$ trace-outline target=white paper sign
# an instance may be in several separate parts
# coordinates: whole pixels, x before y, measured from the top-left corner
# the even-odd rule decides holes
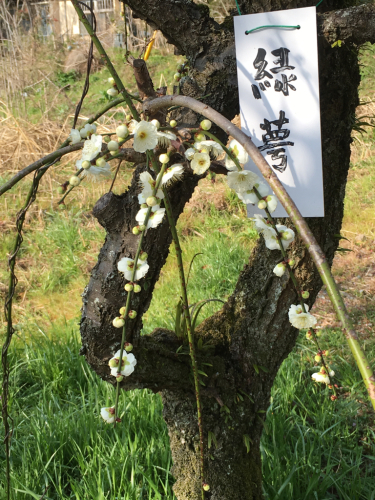
[[[324,216],[320,120],[317,42],[316,11],[315,7],[304,8],[234,17],[239,96],[242,130],[251,137],[283,184],[304,217]],[[269,25],[300,26],[300,29],[284,28],[263,28],[249,34],[244,32],[258,27]],[[273,215],[277,217],[288,216],[280,203]],[[259,174],[259,170],[250,160],[244,167]],[[256,206],[248,205],[249,216],[260,212]]]

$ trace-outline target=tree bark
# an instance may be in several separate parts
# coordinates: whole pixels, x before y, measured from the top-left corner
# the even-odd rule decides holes
[[[280,258],[280,252],[267,250],[261,238],[239,277],[235,291],[220,311],[202,323],[196,331],[196,339],[201,338],[206,348],[198,350],[198,363],[207,374],[202,392],[205,435],[205,451],[206,481],[212,487],[206,497],[212,500],[260,500],[262,496],[259,444],[272,384],[279,368],[294,346],[298,333],[289,323],[287,313],[290,306],[298,300],[288,274],[279,279],[271,271]],[[199,441],[196,410],[189,359],[184,348],[176,353],[182,342],[173,333],[164,329],[158,329],[148,336],[140,336],[143,314],[149,306],[154,286],[167,257],[171,237],[165,220],[157,229],[148,230],[143,248],[150,256],[150,270],[143,282],[142,292],[136,296],[132,308],[138,312],[137,318],[130,322],[138,364],[134,373],[122,382],[123,389],[146,388],[162,393],[164,404],[164,417],[169,430],[176,482],[174,488],[178,500],[200,500],[199,467]],[[350,137],[358,99],[359,71],[355,44],[364,42],[362,16],[373,19],[375,10],[371,5],[350,10],[323,14],[318,18],[321,114],[325,200],[325,218],[309,218],[309,225],[331,264],[339,241],[334,235],[340,233],[343,211],[343,203],[350,157]],[[128,4],[137,15],[162,31],[189,59],[191,71],[182,86],[183,92],[194,97],[210,94],[205,102],[231,119],[238,113],[238,97],[232,19],[227,19],[221,26],[211,20],[207,8],[186,0],[127,0]],[[145,165],[137,167],[131,187],[121,197],[108,192],[95,206],[94,214],[107,232],[106,240],[85,292],[81,325],[82,351],[90,365],[106,381],[115,383],[109,373],[108,360],[119,347],[121,332],[113,327],[111,322],[125,302],[124,283],[117,270],[117,262],[121,257],[134,257],[138,238],[131,233],[137,210],[138,177]],[[295,241],[290,251],[296,261],[297,278],[310,293],[309,306],[313,304],[322,282],[301,242]],[[170,191],[176,220],[191,196],[200,178],[189,171],[182,182],[173,186]],[[292,0],[244,0],[239,4],[243,13],[309,6],[317,2]],[[180,112],[184,122],[194,123],[197,117],[191,112]],[[341,1],[326,0],[322,8],[343,6]],[[336,36],[345,42],[341,48],[331,46]],[[208,432],[218,441],[208,449]],[[247,437],[251,440],[249,453],[245,444]],[[345,28],[345,18],[350,19],[350,28]]]

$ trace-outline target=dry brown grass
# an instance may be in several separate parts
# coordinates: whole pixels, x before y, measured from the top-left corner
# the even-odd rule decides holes
[[[36,125],[23,118],[15,116],[4,101],[0,100],[0,174],[9,173],[14,173],[32,163],[38,159],[56,150],[61,142],[63,142],[69,133],[68,118],[61,126],[55,122],[51,121],[46,118]]]

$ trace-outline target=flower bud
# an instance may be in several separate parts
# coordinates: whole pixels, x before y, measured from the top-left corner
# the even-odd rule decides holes
[[[320,337],[321,335],[321,331],[319,330],[318,329],[315,333],[316,337]]]
[[[302,291],[302,292],[301,294],[303,299],[308,299],[309,297],[309,292],[307,291]]]
[[[138,228],[139,226],[139,231],[143,232],[146,228],[146,226],[144,225],[139,225]]]
[[[118,137],[122,138],[126,138],[129,134],[129,133],[128,129],[126,125],[121,125],[116,128],[116,133]]]
[[[146,199],[146,202],[149,207],[152,207],[158,204],[158,201],[156,197],[151,196]]]
[[[78,186],[80,183],[80,178],[77,176],[72,176],[69,181],[69,184],[72,186]]]
[[[332,401],[333,401],[337,400],[337,396],[335,395],[333,395],[330,397]]]
[[[165,164],[169,162],[169,156],[166,154],[161,154],[159,157],[159,159],[160,163]]]
[[[109,151],[117,151],[119,149],[119,145],[117,141],[115,141],[111,140],[108,144],[107,146]]]
[[[118,366],[119,363],[119,359],[117,358],[111,358],[108,363],[109,367],[113,368]]]
[[[120,374],[119,374],[117,375],[116,376],[116,380],[119,384],[123,379],[124,377]]]
[[[89,161],[85,160],[83,161],[82,162],[81,167],[86,170],[87,170],[91,167],[91,163]]]
[[[171,120],[169,123],[169,125],[173,128],[175,128],[177,125],[177,121],[175,120]]]
[[[267,207],[267,203],[266,201],[262,199],[263,200],[259,200],[258,204],[258,208],[263,210],[264,209]]]
[[[329,355],[329,351],[328,350],[324,350],[323,353],[324,356],[328,356]]]
[[[202,130],[206,130],[206,131],[210,130],[211,126],[212,126],[212,122],[210,120],[206,119],[200,123],[200,127]]]
[[[147,203],[143,203],[139,206],[143,209],[146,208],[148,208],[148,207]]]
[[[120,315],[123,316],[124,316],[126,311],[126,307],[121,307],[119,311]]]
[[[143,261],[147,260],[148,256],[149,255],[145,252],[141,251],[139,258],[142,262]]]
[[[201,133],[198,133],[194,135],[195,140],[198,142],[200,142],[206,140],[206,136],[205,135]]]
[[[109,143],[111,140],[110,136],[104,136],[103,139],[105,143]]]
[[[58,189],[58,193],[61,194],[65,193],[65,189],[61,186],[59,186]]]
[[[133,349],[133,345],[130,343],[126,342],[124,345],[124,348],[126,352],[131,352]]]
[[[132,282],[128,282],[130,283],[125,284],[124,289],[128,292],[132,291],[134,287],[133,283]]]
[[[205,483],[204,482],[202,486],[204,491],[209,491],[210,489],[210,488],[209,484]]]
[[[130,311],[129,311],[128,315],[130,319],[134,319],[137,315],[136,311],[132,310]]]
[[[109,77],[107,81],[112,85],[115,85],[115,81],[113,77]]]
[[[282,262],[281,262],[274,267],[273,271],[275,275],[281,277],[285,272],[285,264]]]
[[[138,235],[140,231],[140,230],[139,226],[135,226],[134,228],[133,226],[132,232],[134,235]]]
[[[139,284],[135,284],[134,287],[134,293],[139,293],[141,290],[141,286]]]
[[[313,337],[310,331],[309,330],[306,334],[306,339],[308,340],[312,340]]]
[[[115,328],[120,328],[124,326],[125,322],[123,318],[117,317],[113,320],[113,322],[112,323]]]
[[[102,157],[96,160],[96,165],[100,168],[104,168],[106,164],[106,160]]]
[[[118,95],[118,90],[112,87],[113,88],[111,88],[107,90],[107,94],[112,97],[114,97]]]
[[[291,267],[295,265],[295,260],[293,259],[289,259],[288,262]]]
[[[126,117],[125,116],[127,122],[130,122],[128,121],[132,120],[132,115],[131,114],[127,114]]]
[[[150,121],[152,122],[150,123],[154,124],[157,129],[159,129],[160,125],[160,122],[156,119],[154,119]]]
[[[316,362],[320,362],[322,358],[321,355],[317,354],[314,358]]]
[[[177,67],[177,71],[180,72],[182,72],[184,68],[184,65],[183,64],[179,64]]]
[[[177,83],[178,82],[181,80],[181,74],[178,72],[174,74],[174,79]]]

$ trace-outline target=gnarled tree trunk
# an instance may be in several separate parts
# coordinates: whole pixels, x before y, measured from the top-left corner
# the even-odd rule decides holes
[[[261,238],[239,277],[235,291],[220,311],[202,323],[195,334],[212,348],[198,351],[198,363],[206,362],[207,384],[202,393],[205,436],[205,452],[206,479],[212,490],[205,496],[213,500],[260,500],[262,496],[259,444],[263,426],[264,412],[268,407],[271,387],[281,364],[293,348],[298,332],[289,324],[287,312],[291,304],[296,303],[297,297],[289,276],[276,277],[271,270],[280,259],[280,252],[267,250]],[[365,31],[363,21],[373,25],[375,8],[369,6],[318,15],[321,112],[325,202],[326,217],[308,220],[309,225],[331,264],[338,242],[334,235],[340,232],[343,213],[343,202],[350,157],[351,127],[358,102],[357,90],[359,79],[356,45],[372,39],[374,30]],[[124,389],[145,388],[162,393],[164,404],[164,417],[168,426],[174,463],[173,472],[176,479],[174,490],[179,500],[196,500],[202,497],[199,476],[199,441],[196,409],[189,358],[176,352],[181,342],[173,332],[158,328],[151,336],[140,336],[142,314],[149,306],[154,286],[167,257],[171,237],[166,220],[158,228],[148,232],[143,249],[152,255],[147,281],[149,286],[136,295],[132,306],[139,314],[131,324],[135,354],[138,361],[136,371],[121,383]],[[181,89],[185,94],[197,97],[209,94],[205,102],[231,119],[239,112],[232,18],[219,25],[210,19],[208,9],[189,0],[126,0],[137,15],[162,32],[189,60],[191,70]],[[137,179],[144,166],[137,167],[131,188],[120,197],[110,193],[99,200],[93,212],[108,233],[85,293],[81,328],[83,353],[94,370],[104,379],[114,384],[106,362],[120,346],[121,331],[113,328],[111,322],[125,302],[124,283],[117,270],[117,261],[123,257],[134,257],[138,238],[131,233],[138,207],[136,195],[139,191]],[[321,287],[321,280],[302,244],[296,240],[290,250],[296,261],[297,276],[310,293],[309,306],[313,303]],[[241,0],[240,5],[242,14],[315,5],[316,0]],[[191,172],[170,190],[175,219],[179,216],[200,178]],[[195,113],[184,110],[179,118],[187,123],[196,123]],[[326,0],[322,6],[325,10],[342,7],[341,0]],[[218,444],[207,449],[208,431],[215,435]],[[336,38],[346,41],[340,48],[330,47]],[[244,443],[246,435],[251,441],[249,454]],[[266,368],[258,373],[254,365]]]

